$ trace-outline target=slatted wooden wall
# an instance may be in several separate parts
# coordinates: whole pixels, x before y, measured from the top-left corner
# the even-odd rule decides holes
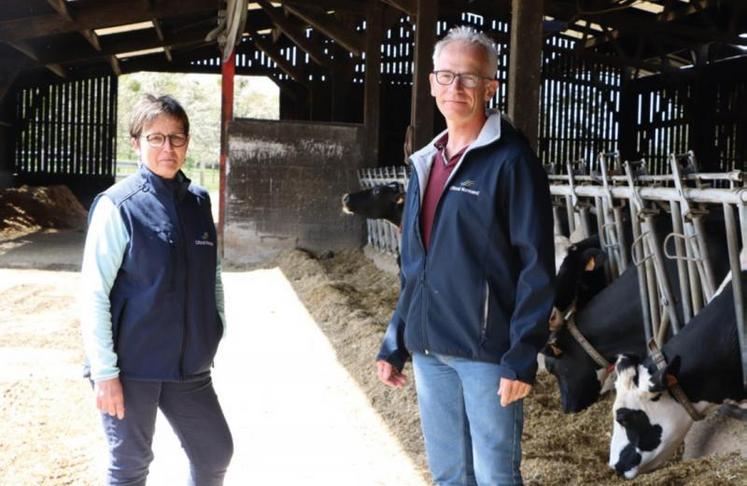
[[[109,76],[21,89],[17,95],[15,162],[15,172],[20,175],[40,175],[114,177],[114,169],[116,134],[117,77]]]
[[[630,82],[630,86],[626,91],[625,109],[634,112],[631,133],[632,141],[627,142],[621,153],[628,159],[645,158],[652,173],[664,173],[668,171],[667,155],[671,153],[681,153],[691,150],[695,153],[700,169],[712,172],[744,169],[747,156],[747,65],[743,60],[738,59],[713,64],[695,71],[691,69],[678,75],[658,75]]]
[[[543,77],[540,89],[540,133],[538,145],[538,155],[545,164],[556,164],[558,170],[564,171],[565,162],[583,159],[592,165],[596,160],[598,153],[617,150],[619,135],[619,122],[621,73],[619,69],[589,62],[577,57],[574,51],[575,40],[556,35],[546,39],[543,51]]]

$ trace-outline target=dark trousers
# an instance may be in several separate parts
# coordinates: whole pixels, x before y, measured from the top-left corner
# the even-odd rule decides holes
[[[168,420],[179,439],[190,462],[190,486],[218,486],[223,484],[223,480],[233,452],[232,437],[213,388],[210,376],[198,381],[179,383],[122,379],[125,409],[125,417],[122,421],[103,413],[102,419],[110,454],[107,485],[145,486],[149,465],[153,458],[151,447],[157,412],[159,408]]]

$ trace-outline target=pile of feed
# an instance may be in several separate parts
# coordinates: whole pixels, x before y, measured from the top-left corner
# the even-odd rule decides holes
[[[270,265],[280,267],[335,349],[339,360],[356,380],[367,395],[372,405],[383,418],[415,463],[425,471],[425,457],[420,434],[417,406],[410,365],[404,369],[411,381],[404,390],[392,390],[377,382],[374,370],[374,361],[382,336],[397,300],[399,282],[396,276],[380,271],[359,251],[345,251],[319,259],[301,251],[290,251],[280,255]],[[525,403],[525,426],[523,446],[523,471],[525,482],[530,485],[557,485],[580,484],[611,485],[743,485],[747,474],[747,462],[736,454],[683,461],[676,459],[653,473],[642,475],[632,481],[620,480],[607,465],[608,448],[612,425],[611,415],[612,397],[608,397],[579,414],[566,415],[561,412],[559,393],[554,378],[546,373],[540,373],[534,390]]]
[[[44,229],[77,229],[85,226],[88,213],[67,186],[61,185],[34,187],[24,185],[18,188],[12,188],[0,189],[0,239],[10,239]]]

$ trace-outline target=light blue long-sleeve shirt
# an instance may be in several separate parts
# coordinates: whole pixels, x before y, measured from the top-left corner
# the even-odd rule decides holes
[[[118,377],[117,356],[114,349],[109,295],[117,275],[125,253],[129,238],[125,225],[117,208],[109,197],[101,197],[96,205],[92,214],[86,239],[81,273],[80,296],[81,318],[81,329],[84,347],[89,363],[92,381],[101,381]],[[225,332],[224,293],[222,283],[220,260],[216,266],[216,307]]]

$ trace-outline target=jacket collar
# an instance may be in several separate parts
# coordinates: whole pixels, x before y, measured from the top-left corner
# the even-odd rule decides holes
[[[174,179],[169,180],[165,179],[151,171],[146,164],[140,162],[138,168],[138,173],[143,182],[144,187],[152,188],[156,193],[165,194],[170,194],[175,193],[180,202],[186,193],[191,182],[181,170],[177,173]]]
[[[492,143],[500,139],[501,135],[501,125],[502,115],[498,109],[492,109],[487,112],[488,117],[478,136],[467,149],[463,154],[452,171],[450,176],[446,183],[447,185],[458,170],[463,161],[465,156],[472,150]],[[446,134],[448,130],[444,130],[435,137],[424,147],[411,155],[410,160],[418,176],[418,180],[420,187],[420,199],[421,203],[432,164],[435,158],[437,150],[435,143]]]

